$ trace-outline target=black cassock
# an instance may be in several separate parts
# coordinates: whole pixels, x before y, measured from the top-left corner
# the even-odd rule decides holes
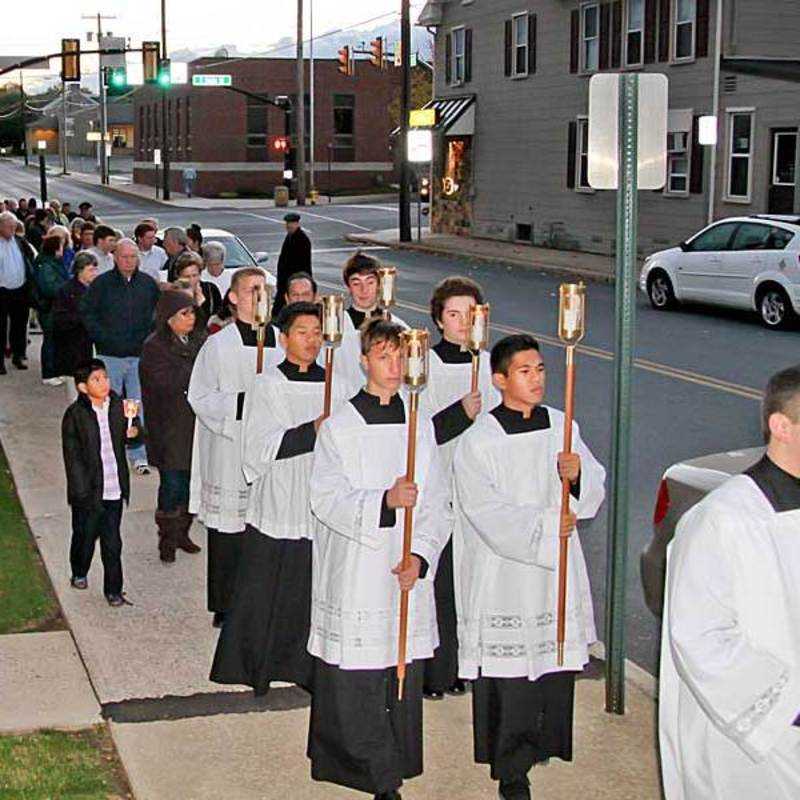
[[[284,240],[279,257],[277,268],[277,283],[276,292],[272,312],[273,319],[285,304],[284,296],[287,288],[288,278],[293,274],[299,272],[305,272],[312,276],[312,266],[311,243],[308,237],[301,227],[293,233],[289,233]]]

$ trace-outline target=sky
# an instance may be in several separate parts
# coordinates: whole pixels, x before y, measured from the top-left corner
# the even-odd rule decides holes
[[[88,47],[84,36],[89,29],[96,30],[96,22],[81,19],[82,15],[101,13],[118,17],[104,23],[115,35],[130,36],[135,47],[143,40],[160,40],[160,0],[39,0],[34,5],[19,3],[3,4],[3,25],[0,35],[0,55],[31,55],[59,50],[61,37],[82,37],[82,47]],[[169,50],[234,45],[241,51],[262,51],[282,37],[295,35],[297,4],[291,0],[167,0],[167,41]],[[306,38],[311,5],[313,9],[315,35],[339,28],[371,26],[371,19],[376,26],[391,21],[393,12],[399,17],[400,0],[305,0]],[[412,0],[412,22],[424,5],[423,0]]]

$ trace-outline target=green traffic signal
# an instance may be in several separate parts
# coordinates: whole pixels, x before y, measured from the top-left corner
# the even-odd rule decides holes
[[[114,70],[111,75],[111,85],[116,88],[121,88],[125,87],[126,83],[126,76],[124,70]]]
[[[171,85],[171,63],[169,59],[162,59],[159,64],[157,79],[157,84],[163,88],[169,88]]]

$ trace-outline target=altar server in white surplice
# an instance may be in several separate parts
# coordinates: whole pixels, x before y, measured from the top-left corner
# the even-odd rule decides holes
[[[240,568],[237,575],[233,606],[229,612],[219,640],[210,679],[223,684],[251,685],[258,696],[266,693],[272,680],[290,682],[310,690],[312,660],[307,651],[310,618],[312,541],[318,524],[310,512],[309,487],[317,433],[324,417],[325,371],[316,362],[322,343],[319,305],[300,301],[284,306],[276,321],[281,331],[279,340],[287,358],[274,369],[257,378],[251,396],[246,401],[244,439],[244,469],[246,478],[252,482]],[[344,399],[335,382],[332,387],[332,411],[336,410]]]
[[[661,655],[659,706],[660,749],[666,800],[797,800],[800,796],[800,567],[800,366],[775,374],[768,384],[763,405],[763,427],[768,444],[766,454],[751,468],[725,482],[684,515],[669,550]]]
[[[242,468],[242,433],[245,398],[252,388],[256,376],[257,356],[257,335],[252,326],[254,315],[254,288],[265,285],[265,274],[260,268],[243,268],[234,273],[229,294],[231,304],[236,307],[236,321],[210,337],[200,350],[193,369],[187,398],[197,417],[193,449],[190,492],[190,513],[195,513],[208,530],[208,608],[214,615],[215,625],[220,626],[231,601],[234,581],[238,565],[250,492]],[[277,342],[274,327],[267,325],[264,355],[264,371],[270,371],[283,360],[283,350]]]
[[[321,524],[314,536],[311,627],[308,650],[314,658],[314,682],[308,746],[313,778],[366,792],[384,800],[394,799],[403,780],[422,773],[422,661],[431,657],[438,643],[433,585],[438,559],[450,531],[447,476],[442,470],[430,420],[419,416],[415,483],[405,480],[408,406],[401,393],[400,326],[377,318],[366,325],[362,335],[367,385],[321,426],[311,477],[311,508]],[[401,586],[410,588],[405,694],[402,703],[397,698],[398,627]],[[415,507],[411,567],[401,571],[404,508]]]
[[[431,299],[431,318],[441,333],[441,339],[431,350],[428,382],[421,396],[421,406],[434,422],[435,437],[447,469],[451,471],[453,455],[460,436],[472,425],[477,416],[495,407],[500,401],[500,395],[492,383],[489,354],[481,352],[478,391],[471,393],[473,355],[466,347],[470,328],[470,309],[485,302],[480,286],[469,278],[451,275],[436,286]],[[439,700],[445,693],[462,694],[467,688],[458,675],[457,617],[453,578],[452,544],[449,540],[440,560],[435,581],[438,632],[440,643],[433,658],[426,663],[423,692],[426,697]]]
[[[588,646],[596,640],[592,602],[585,561],[575,528],[576,520],[594,518],[604,498],[605,471],[582,440],[577,424],[573,424],[573,454],[563,454],[564,414],[542,404],[545,386],[545,369],[536,340],[527,335],[514,335],[497,342],[490,355],[493,380],[502,393],[502,403],[481,416],[459,440],[453,466],[456,488],[456,522],[453,544],[458,613],[460,678],[473,680],[473,720],[475,761],[489,764],[503,800],[527,800],[530,796],[528,773],[532,766],[553,757],[571,761],[574,685],[575,677],[589,661]],[[564,666],[557,666],[556,634],[559,534],[570,534]],[[562,477],[571,483],[571,512],[561,517]]]

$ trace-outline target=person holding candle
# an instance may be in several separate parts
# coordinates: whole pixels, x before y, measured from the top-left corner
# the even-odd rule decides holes
[[[440,447],[446,468],[451,472],[453,455],[460,436],[470,427],[481,412],[495,407],[500,401],[500,393],[493,387],[488,352],[472,352],[470,344],[481,344],[488,336],[488,317],[473,314],[475,307],[484,308],[484,297],[480,286],[471,279],[460,276],[450,276],[436,286],[430,301],[431,318],[441,333],[441,339],[431,350],[429,383],[421,396],[422,408],[432,417],[437,443]],[[448,541],[439,563],[435,581],[435,589],[440,643],[433,658],[426,663],[423,691],[426,697],[440,700],[446,692],[463,695],[466,685],[458,676],[458,645],[456,607],[453,577],[452,541]],[[478,391],[471,392],[472,363],[476,355],[479,360]],[[474,331],[470,327],[471,313],[475,318]]]
[[[316,362],[323,341],[318,305],[303,302],[286,305],[279,315],[280,341],[287,357],[280,365],[258,377],[245,406],[243,470],[251,487],[241,564],[236,582],[235,599],[218,642],[210,679],[221,684],[249,684],[258,696],[266,693],[272,680],[286,681],[311,690],[312,662],[307,650],[311,597],[311,543],[318,523],[311,513],[308,497],[315,443],[324,415],[325,372]],[[345,399],[337,394],[331,407],[336,408]]]
[[[505,337],[490,351],[493,381],[502,394],[502,403],[479,417],[459,439],[453,462],[456,522],[453,537],[453,553],[458,591],[459,677],[473,681],[473,735],[476,762],[489,764],[503,800],[529,800],[528,772],[534,764],[551,758],[572,759],[572,719],[575,675],[589,662],[588,646],[596,640],[591,595],[584,557],[575,530],[576,520],[594,518],[605,497],[605,471],[582,440],[577,424],[573,424],[573,452],[563,453],[564,413],[543,405],[546,369],[535,338],[523,334]],[[561,537],[570,535],[568,619],[564,666],[557,666],[556,639],[556,595],[559,542]],[[571,511],[561,516],[562,479],[570,482]]]
[[[451,529],[447,478],[441,467],[430,420],[420,417],[416,445],[416,482],[406,479],[406,452],[408,436],[408,402],[400,394],[403,372],[400,325],[378,318],[367,322],[361,335],[362,361],[367,375],[366,386],[322,424],[316,444],[310,486],[311,509],[320,524],[314,533],[311,623],[308,649],[315,662],[308,751],[313,778],[367,792],[382,800],[396,799],[403,780],[422,773],[422,660],[430,657],[437,643],[433,580],[439,556]],[[411,592],[406,656],[407,668],[403,701],[397,699],[398,626],[401,588]],[[402,568],[404,509],[415,509],[410,567]],[[426,368],[423,360],[406,364],[406,376]]]
[[[208,608],[214,615],[214,624],[219,627],[231,603],[245,526],[250,491],[242,470],[242,438],[245,400],[253,387],[257,372],[258,330],[256,323],[256,289],[266,296],[266,279],[263,269],[253,267],[236,270],[232,279],[228,300],[236,307],[236,320],[208,339],[198,353],[190,380],[187,398],[197,417],[192,456],[189,513],[194,514],[208,529]],[[264,333],[264,369],[268,371],[283,361],[283,350],[276,338],[274,328],[268,324]]]

